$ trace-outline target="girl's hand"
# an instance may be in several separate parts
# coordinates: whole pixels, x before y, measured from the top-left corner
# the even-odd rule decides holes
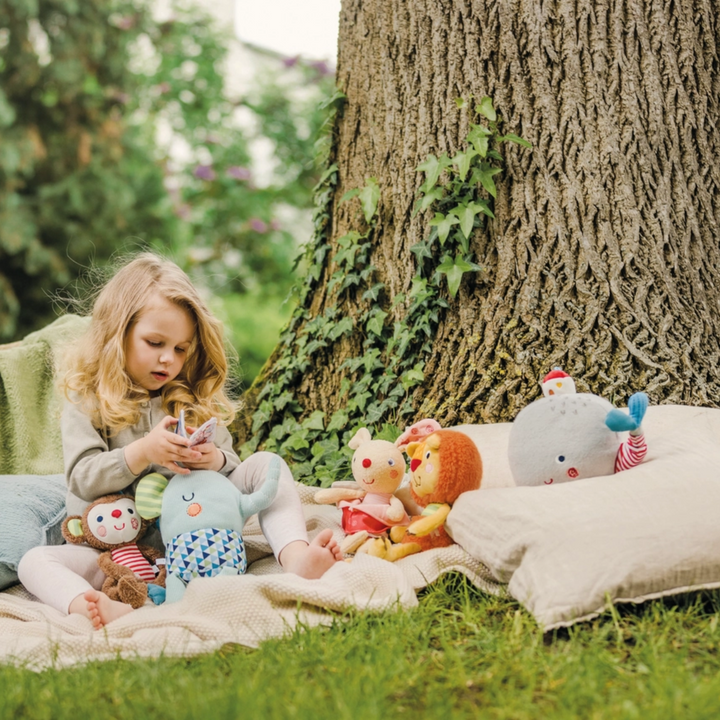
[[[202,456],[200,460],[193,460],[186,465],[193,470],[210,470],[219,471],[224,465],[226,461],[225,456],[213,442],[209,442],[198,445],[195,445],[192,449],[199,452]],[[191,434],[195,432],[195,428],[188,426],[187,431]]]
[[[194,446],[192,449],[199,452],[202,456],[200,460],[194,460],[187,463],[188,467],[194,470],[210,470],[219,471],[224,465],[226,460],[224,455],[212,441],[204,444]]]
[[[170,416],[165,416],[148,435],[132,443],[125,447],[125,458],[129,468],[134,474],[138,474],[146,467],[151,464],[161,465],[178,474],[188,474],[190,469],[178,466],[178,462],[190,465],[202,460],[202,454],[195,448],[189,448],[189,439],[181,437],[169,429],[177,425],[177,419]]]

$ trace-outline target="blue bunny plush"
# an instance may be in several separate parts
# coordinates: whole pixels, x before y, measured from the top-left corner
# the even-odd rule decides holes
[[[166,549],[167,576],[166,583],[166,602],[173,602],[182,598],[187,584],[195,577],[211,577],[217,575],[238,575],[246,572],[247,564],[245,548],[241,533],[248,518],[271,504],[277,492],[280,469],[279,458],[273,458],[266,479],[259,491],[249,494],[242,494],[228,478],[214,471],[193,471],[188,474],[173,476],[169,481],[157,472],[141,478],[136,491],[136,504],[141,517],[148,520],[160,516],[160,530]]]

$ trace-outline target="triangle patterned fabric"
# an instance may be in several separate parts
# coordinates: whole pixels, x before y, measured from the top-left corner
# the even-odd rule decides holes
[[[240,533],[235,530],[208,528],[183,533],[174,537],[166,546],[167,573],[177,575],[186,583],[197,576],[210,577],[218,574],[225,568],[235,568],[238,574],[245,573],[247,566],[246,551]]]

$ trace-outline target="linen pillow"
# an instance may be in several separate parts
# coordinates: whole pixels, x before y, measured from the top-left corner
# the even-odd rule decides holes
[[[17,582],[17,566],[24,553],[35,546],[46,545],[56,545],[62,543],[60,527],[65,515],[66,485],[62,474],[45,476],[25,475],[0,475],[0,590]]]
[[[457,543],[489,568],[496,579],[508,584],[508,591],[548,630],[595,617],[606,609],[608,602],[636,602],[697,589],[720,588],[720,410],[681,406],[650,407],[643,424],[649,448],[647,459],[638,467],[613,475],[544,487],[492,487],[492,477],[482,490],[461,495],[448,516],[446,527]],[[509,435],[510,423],[493,429],[496,439],[502,428]],[[501,459],[495,456],[488,465],[501,465]],[[477,426],[476,434],[482,434],[483,426]]]

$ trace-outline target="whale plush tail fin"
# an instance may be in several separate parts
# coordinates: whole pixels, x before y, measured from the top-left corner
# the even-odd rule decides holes
[[[648,396],[644,392],[639,392],[632,395],[628,401],[628,414],[618,409],[614,409],[609,412],[606,418],[605,423],[609,429],[615,432],[631,431],[630,432],[639,430],[642,424],[649,402]]]

